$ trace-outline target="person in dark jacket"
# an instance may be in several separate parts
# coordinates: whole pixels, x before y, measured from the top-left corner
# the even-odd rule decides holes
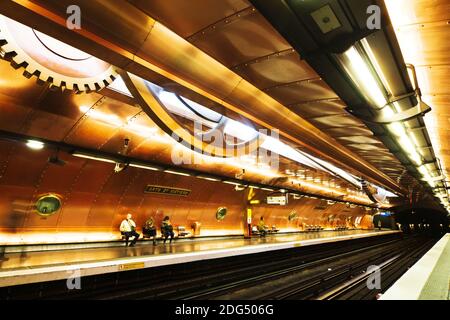
[[[155,226],[153,217],[150,217],[145,223],[143,228],[143,232],[144,236],[149,238],[153,238],[153,245],[156,245],[156,228]]]
[[[170,220],[169,216],[167,216],[163,219],[161,228],[162,236],[164,239],[164,243],[166,243],[166,241],[169,237],[170,235],[170,243],[171,243],[174,237],[173,227],[170,221]]]

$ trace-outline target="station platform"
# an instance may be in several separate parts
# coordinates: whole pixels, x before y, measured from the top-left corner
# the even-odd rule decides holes
[[[398,280],[384,293],[380,300],[450,300],[450,232],[441,238],[432,248]]]
[[[348,231],[333,231],[309,232],[286,235],[268,236],[264,238],[213,240],[187,241],[153,245],[147,243],[139,243],[134,247],[125,247],[96,248],[77,250],[62,250],[35,252],[9,253],[0,258],[0,287],[4,287],[32,283],[66,279],[76,272],[79,277],[169,265],[197,261],[286,249],[354,239],[398,233],[401,231],[355,230]]]

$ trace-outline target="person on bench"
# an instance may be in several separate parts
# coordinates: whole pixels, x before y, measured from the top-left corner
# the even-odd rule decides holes
[[[143,228],[143,233],[144,237],[153,238],[153,245],[156,245],[156,228],[155,226],[153,217],[150,217],[145,223],[145,224]]]
[[[127,218],[123,220],[120,226],[120,230],[121,232],[125,237],[126,242],[126,246],[128,246],[128,242],[129,238],[134,237],[134,238],[130,244],[130,246],[134,246],[139,238],[140,234],[136,232],[136,223],[132,220],[132,216],[129,212],[129,214],[127,214]]]
[[[262,215],[258,224],[258,230],[260,234],[261,237],[265,237],[267,233],[266,227],[265,225],[264,218]]]
[[[171,244],[174,237],[173,227],[171,224],[169,216],[167,216],[163,219],[161,229],[162,237],[164,238],[164,242],[165,244],[167,240],[170,235],[170,242]]]

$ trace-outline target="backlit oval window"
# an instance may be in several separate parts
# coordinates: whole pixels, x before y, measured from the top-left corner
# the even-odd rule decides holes
[[[217,209],[216,215],[216,219],[220,221],[224,219],[226,216],[227,212],[227,208],[225,207],[221,207]]]
[[[48,194],[39,198],[37,202],[36,203],[36,210],[39,215],[47,217],[55,214],[60,210],[61,206],[61,199],[59,196],[52,194]]]

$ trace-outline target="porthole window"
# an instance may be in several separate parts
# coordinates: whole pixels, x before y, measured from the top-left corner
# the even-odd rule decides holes
[[[43,196],[42,196],[37,200],[36,205],[36,212],[40,215],[46,217],[56,214],[60,209],[61,207],[61,199],[59,196],[52,194],[48,194]]]
[[[224,219],[226,216],[227,212],[227,208],[225,207],[219,207],[216,212],[216,219],[220,221]]]
[[[294,210],[292,211],[291,211],[288,217],[288,221],[293,221],[297,219],[298,219],[298,213]]]

